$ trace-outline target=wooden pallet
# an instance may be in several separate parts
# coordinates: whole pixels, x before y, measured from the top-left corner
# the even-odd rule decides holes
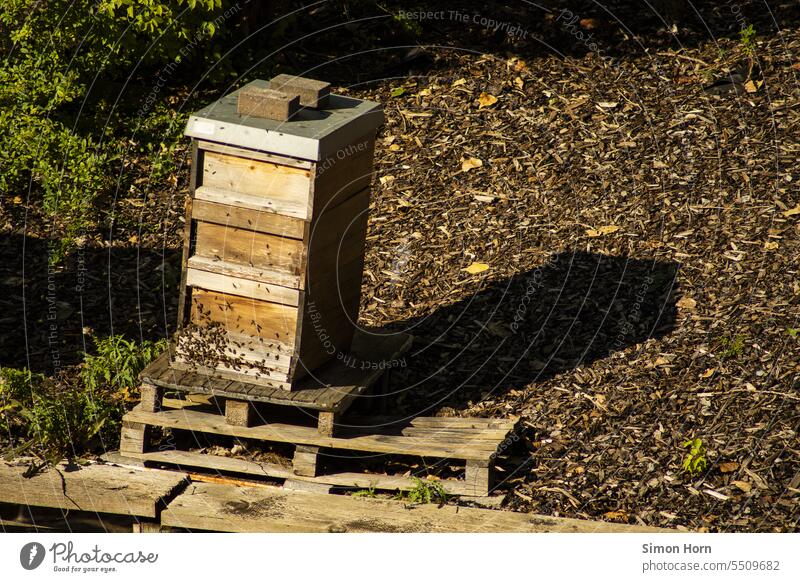
[[[220,377],[218,371],[185,370],[172,364],[166,352],[140,374],[143,411],[156,412],[165,390],[205,394],[227,399],[230,407],[229,419],[237,424],[248,423],[252,414],[252,403],[262,403],[310,410],[317,415],[319,432],[332,436],[342,414],[360,397],[366,398],[380,380],[387,381],[391,366],[400,362],[403,355],[410,347],[413,338],[406,334],[384,334],[359,330],[354,337],[350,353],[323,366],[312,375],[301,380],[295,390],[289,391]]]
[[[156,464],[169,464],[185,469],[191,467],[343,487],[401,490],[413,488],[414,482],[411,478],[377,474],[350,472],[323,473],[320,466],[328,453],[351,451],[448,460],[465,465],[464,478],[439,481],[449,494],[486,497],[491,489],[492,463],[500,445],[505,441],[516,424],[513,420],[417,417],[406,421],[392,421],[384,417],[361,417],[338,429],[335,436],[322,435],[316,427],[278,422],[251,422],[249,426],[230,423],[220,411],[219,404],[164,399],[161,411],[147,411],[140,405],[124,416],[120,451],[122,455],[136,458]],[[176,450],[156,451],[151,447],[150,434],[152,427],[158,427],[277,443],[286,443],[296,446],[291,468],[227,457]]]

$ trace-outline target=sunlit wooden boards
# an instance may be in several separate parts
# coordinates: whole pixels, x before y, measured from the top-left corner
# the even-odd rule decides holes
[[[347,353],[357,321],[376,128],[383,119],[379,105],[330,95],[325,109],[304,108],[288,122],[237,115],[233,93],[192,116],[186,130],[193,139],[193,167],[185,233],[178,334],[173,366],[273,388],[291,390],[295,382],[327,361]]]

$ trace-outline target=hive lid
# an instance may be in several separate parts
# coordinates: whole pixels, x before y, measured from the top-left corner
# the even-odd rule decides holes
[[[190,116],[185,132],[187,136],[234,146],[316,161],[336,156],[337,151],[369,132],[375,130],[384,121],[382,106],[377,103],[333,94],[329,96],[326,107],[321,109],[303,108],[289,121],[278,121],[241,115],[236,111],[239,89],[223,97]],[[255,80],[250,85],[268,87],[268,81]]]

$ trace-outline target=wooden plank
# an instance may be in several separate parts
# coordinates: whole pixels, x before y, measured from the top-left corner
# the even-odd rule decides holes
[[[493,429],[511,431],[519,421],[512,419],[476,418],[472,417],[414,417],[410,418],[384,415],[374,416],[352,416],[347,418],[349,425],[362,426],[402,426],[407,425],[416,427],[437,428],[452,430]]]
[[[249,393],[253,388],[286,391],[291,390],[291,384],[286,373],[253,368],[246,365],[240,365],[237,369],[225,364],[219,364],[215,369],[178,359],[171,364],[177,369],[183,369],[191,373],[230,381],[231,383],[227,389],[211,390],[214,395],[227,397],[251,399]],[[242,382],[243,378],[247,380],[246,384]]]
[[[260,161],[208,151],[204,155],[202,186],[214,189],[240,193],[245,195],[263,199],[267,199],[300,209],[306,210],[295,216],[299,218],[309,218],[311,179],[311,171],[286,165]]]
[[[288,272],[294,275],[299,275],[304,248],[303,242],[299,240],[206,222],[197,222],[196,229],[195,255],[209,259],[244,265],[257,269],[261,268]]]
[[[27,466],[16,466],[0,461],[0,502],[28,506],[46,507],[153,518],[157,516],[157,508],[161,503],[186,484],[186,476],[180,473],[150,469],[136,470],[95,463],[68,469],[63,463],[57,470],[47,469],[29,478],[22,477]]]
[[[289,288],[303,289],[304,277],[282,271],[265,268],[257,268],[246,265],[237,264],[195,255],[188,260],[187,267],[208,272],[281,286]]]
[[[655,528],[545,516],[515,512],[431,504],[410,506],[400,501],[300,492],[270,487],[242,487],[213,483],[197,483],[180,495],[161,513],[162,525],[199,530],[233,532],[354,532],[509,533],[537,533],[546,532],[579,533],[615,532],[638,533],[665,531]]]
[[[201,325],[210,322],[220,323],[230,332],[262,338],[266,341],[275,340],[292,347],[295,341],[297,310],[289,306],[222,293],[192,288],[191,320]]]
[[[191,268],[189,268],[187,275],[187,285],[199,287],[213,291],[234,294],[261,300],[265,300],[290,306],[297,307],[300,299],[300,290],[270,283],[258,281]]]
[[[243,208],[227,204],[223,204],[196,199],[193,204],[191,217],[196,220],[215,223],[233,227],[244,228],[260,232],[298,239],[302,239],[304,234],[306,222],[300,219],[285,216],[271,212],[267,212]]]
[[[202,140],[196,140],[198,146],[201,150],[205,150],[233,156],[288,166],[296,168],[309,170],[314,167],[314,163],[307,160],[280,155],[271,154],[266,152],[244,148],[235,147],[215,142],[211,142]]]
[[[239,427],[226,424],[223,417],[217,414],[211,414],[188,409],[176,410],[167,410],[157,413],[146,412],[137,407],[123,417],[124,421],[204,433],[220,434],[235,437],[329,448],[441,458],[450,458],[466,460],[488,460],[497,448],[483,441],[454,443],[444,439],[424,438],[401,436],[370,435],[352,436],[345,438],[329,437],[320,434],[315,427],[307,427],[278,423],[274,423],[251,427]]]
[[[310,477],[294,475],[291,468],[271,463],[265,463],[236,458],[187,451],[172,450],[168,451],[156,451],[133,455],[138,459],[148,462],[174,465],[181,469],[201,468],[219,471],[279,479],[290,479],[330,485],[338,487],[358,489],[367,489],[371,488],[388,491],[409,490],[416,486],[416,482],[410,477],[368,473],[340,472]],[[464,481],[452,479],[436,481],[443,486],[449,495],[465,495],[472,491],[472,487],[467,487]]]
[[[306,221],[310,216],[308,208],[304,205],[279,199],[268,198],[207,186],[197,187],[194,193],[194,198],[211,202],[262,212],[269,212],[296,218]]]

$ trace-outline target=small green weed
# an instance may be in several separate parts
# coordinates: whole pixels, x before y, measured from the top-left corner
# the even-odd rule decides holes
[[[377,496],[375,485],[371,483],[367,489],[362,489],[354,491],[350,494],[352,497],[369,498],[376,498]]]
[[[746,55],[753,57],[755,50],[755,45],[754,40],[757,33],[751,23],[746,28],[742,28],[739,33],[740,37],[740,44]]]
[[[722,349],[720,356],[726,359],[737,358],[743,354],[744,350],[745,337],[742,335],[738,335],[731,337],[725,337],[720,340],[720,345]]]
[[[707,468],[707,461],[705,456],[706,452],[701,439],[695,438],[683,443],[683,448],[688,448],[689,450],[685,457],[682,465],[685,472],[693,476],[700,474]]]
[[[425,480],[413,476],[414,487],[404,494],[400,494],[400,498],[411,503],[419,504],[438,503],[445,503],[448,497],[448,495],[442,484],[437,481]]]
[[[798,338],[798,333],[800,333],[800,329],[796,328],[787,328],[786,330],[790,337],[794,338]]]

